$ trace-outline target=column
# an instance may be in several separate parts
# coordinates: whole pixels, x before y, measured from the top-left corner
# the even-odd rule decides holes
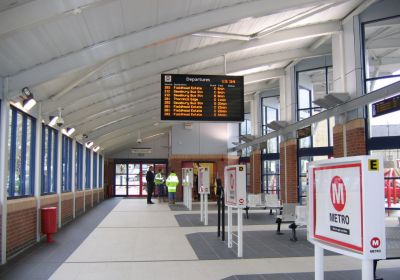
[[[72,172],[71,185],[71,189],[73,196],[73,203],[72,207],[73,207],[72,211],[73,215],[73,219],[75,219],[76,215],[76,173],[77,172],[76,167],[76,139],[74,138],[72,142]]]
[[[36,201],[37,213],[36,240],[38,242],[40,242],[41,234],[41,220],[40,222],[41,216],[40,210],[41,206],[41,191],[42,159],[41,155],[42,143],[42,124],[41,107],[41,103],[37,103],[37,108],[36,133],[35,143],[36,141],[35,150],[35,163],[34,194]]]
[[[0,185],[1,193],[0,191],[1,214],[1,264],[6,264],[7,238],[7,181],[9,169],[8,154],[9,153],[8,148],[9,122],[9,102],[5,100],[1,100],[1,107],[0,144],[0,155],[1,153],[0,162]],[[7,80],[4,81],[7,83]]]
[[[82,181],[83,199],[83,213],[85,213],[86,209],[86,149],[85,144],[83,144],[82,161]]]
[[[298,178],[297,157],[297,139],[289,139],[280,143],[280,196],[281,200],[285,203],[297,203],[298,201],[297,176]]]
[[[58,132],[58,140],[57,155],[58,153],[57,172],[58,176],[57,177],[57,187],[58,207],[58,227],[61,228],[62,224],[62,219],[61,221],[62,215],[62,208],[61,210],[62,204],[62,196],[61,198],[62,190],[62,175],[63,177],[62,170],[62,134],[61,128]]]

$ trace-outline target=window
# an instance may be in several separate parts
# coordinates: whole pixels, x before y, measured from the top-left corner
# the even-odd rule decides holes
[[[265,135],[273,131],[273,130],[267,127],[267,124],[273,121],[279,121],[279,109],[280,107],[279,96],[274,96],[272,97],[266,97],[262,98],[262,134]],[[279,153],[279,139],[277,136],[276,138],[267,140],[267,148],[263,149],[263,153]]]
[[[322,111],[324,109],[312,103],[313,101],[324,96],[333,90],[333,72],[332,67],[324,67],[317,69],[299,72],[297,72],[297,119],[299,121],[310,117]],[[334,124],[334,118],[333,118],[316,123],[312,125],[312,136],[307,137],[299,140],[299,148],[307,148],[331,146],[333,142],[333,135],[332,131]]]
[[[98,186],[98,176],[97,178],[98,172],[98,154],[94,152],[93,155],[93,188],[97,188]]]
[[[90,149],[86,149],[86,161],[85,178],[85,187],[86,189],[90,189],[91,187],[91,155],[91,151]]]
[[[239,137],[240,143],[244,143],[246,142],[241,139],[242,137],[251,136],[251,122],[250,117],[251,119],[250,113],[245,113],[244,116],[244,120],[243,122],[239,124]],[[242,150],[242,152],[241,156],[244,157],[249,157],[251,153],[251,147],[246,147],[246,148]]]
[[[72,139],[64,135],[62,137],[62,170],[61,168],[62,176],[62,192],[70,192],[72,188]]]
[[[75,172],[75,178],[76,190],[80,191],[83,187],[83,145],[77,142],[76,143],[76,153]]]
[[[58,131],[46,125],[42,125],[42,148],[41,146],[42,153],[41,184],[41,193],[44,194],[55,193],[57,188],[57,176],[58,138]]]
[[[400,81],[400,45],[395,43],[398,39],[398,34],[400,31],[400,16],[397,17],[370,22],[363,24],[363,39],[364,61],[364,78],[365,82],[364,89],[365,94],[367,94],[396,82]],[[390,113],[380,116],[372,117],[372,104],[368,105],[369,120],[369,137],[385,137],[400,136],[400,111]]]
[[[102,188],[103,186],[103,159],[102,155],[99,155],[99,187]]]
[[[263,182],[262,184],[263,188],[262,192],[272,194],[278,194],[278,198],[279,197],[280,185],[280,162],[279,158],[275,160],[263,160],[262,173],[263,178]]]
[[[12,107],[10,109],[9,131],[10,131],[8,142],[9,154],[9,173],[7,191],[9,197],[15,197],[30,196],[34,195],[34,174],[35,170],[34,166],[35,158],[35,140],[36,120],[28,115]]]

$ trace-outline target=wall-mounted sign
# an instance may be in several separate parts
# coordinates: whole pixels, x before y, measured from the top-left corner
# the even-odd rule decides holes
[[[242,122],[244,119],[244,87],[243,76],[227,76],[205,75],[166,74],[165,74],[161,74],[161,120],[203,121],[225,121]]]
[[[383,160],[370,156],[361,156],[313,162],[309,164],[310,187],[309,194],[309,237],[310,242],[319,244],[330,250],[343,254],[365,259],[384,259],[386,255],[384,212],[385,207],[384,196],[384,184],[383,171],[379,168],[379,164]]]
[[[210,194],[210,172],[208,167],[198,167],[198,193],[201,194]]]
[[[224,183],[225,201],[226,205],[241,208],[245,208],[247,204],[246,189],[246,165],[233,165],[231,166],[226,166],[224,176]]]
[[[377,117],[386,114],[394,112],[400,109],[400,95],[396,95],[398,96],[391,97],[381,101],[372,104],[372,117]]]
[[[297,138],[300,139],[308,137],[312,135],[312,131],[311,126],[306,126],[308,127],[305,127],[301,129],[297,130]]]

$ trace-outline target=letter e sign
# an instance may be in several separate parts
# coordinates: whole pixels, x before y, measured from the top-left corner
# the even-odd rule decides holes
[[[379,160],[377,159],[369,159],[368,162],[368,170],[371,171],[379,171]]]

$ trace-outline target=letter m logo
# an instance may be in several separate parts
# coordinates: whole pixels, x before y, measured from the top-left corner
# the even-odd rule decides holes
[[[334,176],[331,181],[330,191],[330,195],[332,204],[336,210],[337,211],[339,212],[343,210],[345,206],[346,202],[346,189],[343,180],[338,176]]]

